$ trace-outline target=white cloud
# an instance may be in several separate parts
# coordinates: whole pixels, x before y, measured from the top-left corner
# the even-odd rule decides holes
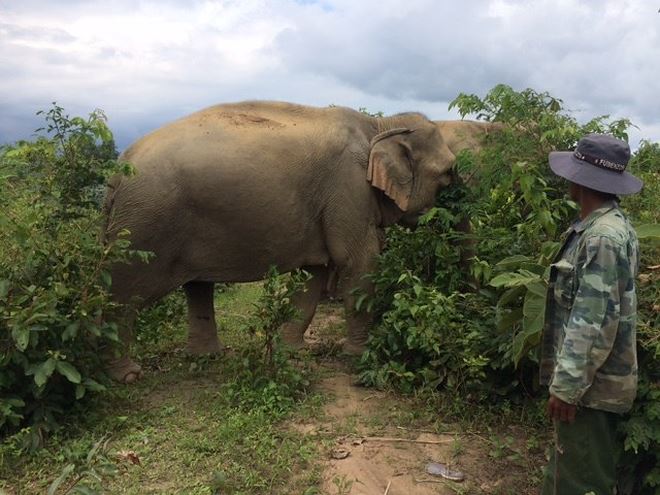
[[[387,111],[420,110],[435,118],[447,117],[447,103],[461,91],[482,94],[498,83],[507,83],[518,89],[529,87],[558,96],[585,118],[600,114],[631,117],[642,129],[632,132],[632,143],[644,136],[660,141],[660,32],[660,17],[655,6],[644,0],[610,0],[596,3],[573,0],[482,0],[467,2],[428,0],[301,0],[162,1],[100,0],[96,2],[27,0],[0,3],[0,143],[26,136],[37,125],[31,115],[55,99],[72,113],[86,113],[98,106],[106,110],[121,146],[164,122],[213,103],[251,98],[279,99],[319,105],[332,103]]]

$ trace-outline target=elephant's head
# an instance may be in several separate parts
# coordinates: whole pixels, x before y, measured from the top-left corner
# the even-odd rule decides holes
[[[446,144],[437,126],[431,122],[421,118],[414,120],[414,124],[404,127],[397,127],[377,134],[371,141],[367,179],[372,186],[382,191],[396,206],[399,211],[398,218],[411,219],[433,206],[438,188],[447,185],[451,182],[451,170],[456,158]]]
[[[441,134],[446,144],[454,155],[466,149],[477,152],[482,148],[486,136],[492,133],[497,132],[503,129],[503,124],[496,122],[468,121],[469,120],[455,120],[451,121],[434,121]],[[476,179],[473,175],[469,177],[460,177],[461,180],[467,181],[468,185]]]
[[[505,125],[501,123],[496,123],[459,120],[453,121],[436,121],[435,123],[451,152],[455,155],[464,150],[470,150],[476,152],[480,151],[487,135],[501,131]],[[469,266],[469,261],[476,253],[476,240],[469,235],[461,243],[461,265],[466,268]],[[468,176],[461,176],[460,173],[454,173],[454,182],[467,184],[469,187],[477,184],[478,174],[473,173]],[[455,228],[470,235],[472,229],[469,218],[465,217],[460,219]],[[470,280],[475,287],[479,287],[479,281],[470,275]]]

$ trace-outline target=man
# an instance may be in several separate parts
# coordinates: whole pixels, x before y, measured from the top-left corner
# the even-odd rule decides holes
[[[543,494],[574,495],[610,495],[615,493],[617,452],[616,429],[618,417],[629,410],[636,395],[637,381],[636,336],[635,330],[636,310],[635,279],[638,271],[639,253],[637,237],[631,225],[617,204],[617,195],[637,193],[644,183],[624,170],[631,156],[628,144],[609,135],[591,134],[580,140],[575,152],[551,152],[548,158],[553,173],[570,181],[570,197],[580,206],[580,219],[567,231],[565,241],[551,267],[542,344],[540,370],[541,384],[549,386],[548,414],[555,424],[555,449],[545,474]]]

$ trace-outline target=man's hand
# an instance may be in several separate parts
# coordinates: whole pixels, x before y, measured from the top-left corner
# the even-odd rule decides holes
[[[548,415],[551,419],[570,423],[574,423],[577,408],[576,405],[570,404],[552,395],[551,395],[548,401],[547,409]]]

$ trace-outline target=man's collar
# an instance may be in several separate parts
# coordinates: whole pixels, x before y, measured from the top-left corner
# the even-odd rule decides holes
[[[590,226],[599,218],[611,210],[618,207],[617,201],[613,200],[608,200],[602,204],[602,206],[593,211],[584,219],[574,224],[573,229],[575,232],[580,233]]]

